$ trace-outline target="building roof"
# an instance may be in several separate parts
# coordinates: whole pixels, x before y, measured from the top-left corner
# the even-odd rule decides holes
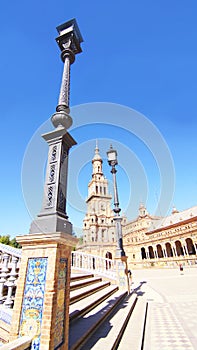
[[[190,220],[194,218],[195,216],[197,219],[197,206],[195,206],[180,212],[176,211],[173,210],[171,215],[168,216],[160,219],[155,223],[151,223],[153,224],[149,227],[149,232],[154,230],[158,230],[157,231],[168,227],[171,226],[180,224],[182,222]]]

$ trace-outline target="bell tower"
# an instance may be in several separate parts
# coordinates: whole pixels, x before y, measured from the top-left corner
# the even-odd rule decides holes
[[[113,212],[111,208],[111,201],[112,197],[109,193],[108,186],[108,181],[105,177],[103,173],[103,161],[100,155],[98,146],[98,142],[96,142],[95,152],[92,161],[92,178],[88,185],[88,196],[86,201],[87,205],[87,212],[83,221],[83,236],[85,244],[89,242],[95,243],[114,242],[115,237],[114,233]]]

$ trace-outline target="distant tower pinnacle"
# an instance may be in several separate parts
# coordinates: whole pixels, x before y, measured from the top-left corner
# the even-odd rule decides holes
[[[93,170],[92,177],[97,177],[103,175],[102,166],[103,161],[99,153],[98,142],[97,140],[96,142],[95,153],[93,159],[92,158]]]

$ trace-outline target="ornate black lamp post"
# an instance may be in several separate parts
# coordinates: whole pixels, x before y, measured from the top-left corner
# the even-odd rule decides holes
[[[15,303],[12,316],[12,321],[10,335],[10,341],[27,334],[32,340],[32,344],[31,349],[62,349],[67,350],[69,341],[69,311],[70,289],[71,251],[76,244],[76,240],[72,235],[72,225],[68,218],[66,211],[67,187],[68,161],[70,148],[77,143],[67,131],[72,124],[72,118],[69,113],[70,71],[70,66],[74,61],[75,55],[81,52],[80,43],[83,41],[75,19],[73,19],[63,24],[57,28],[59,36],[56,40],[61,51],[61,57],[64,63],[64,66],[58,103],[56,110],[51,119],[55,129],[43,135],[42,136],[49,146],[43,197],[42,207],[40,212],[32,223],[30,229],[30,234],[17,237],[17,241],[22,245],[22,253],[20,273],[20,282],[16,292]],[[29,301],[28,292],[32,296]],[[41,278],[37,277],[41,274]]]
[[[117,158],[117,152],[111,145],[109,150],[107,152],[108,164],[112,167],[111,171],[113,178],[114,199],[114,208],[113,210],[115,214],[114,219],[116,227],[116,234],[117,242],[116,257],[118,257],[125,256],[125,252],[123,248],[122,229],[121,223],[122,219],[120,215],[121,208],[119,206],[118,191],[117,187],[116,174],[117,171],[115,167],[118,163]]]
[[[55,232],[64,232],[70,234],[72,233],[72,226],[68,219],[66,211],[67,187],[69,149],[77,143],[68,132],[69,127],[72,125],[72,118],[70,114],[69,102],[70,90],[70,66],[74,63],[76,55],[82,51],[81,46],[80,46],[83,40],[76,21],[77,20],[73,19],[57,27],[57,30],[59,35],[56,40],[61,52],[61,58],[64,64],[64,66],[58,102],[55,113],[52,115],[51,120],[55,128],[54,130],[43,135],[42,136],[49,146],[48,158],[45,181],[42,208],[36,219],[32,223],[30,229],[30,233],[35,233],[42,232],[46,233]]]

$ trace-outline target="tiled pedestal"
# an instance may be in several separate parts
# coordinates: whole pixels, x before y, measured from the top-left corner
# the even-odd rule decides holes
[[[13,312],[10,341],[24,335],[32,336],[32,349],[36,350],[59,349],[68,350],[69,305],[70,281],[71,255],[71,249],[76,245],[76,239],[68,234],[58,232],[49,234],[30,234],[23,236],[17,237],[17,241],[22,245],[22,257],[20,269],[20,276],[18,282]]]

